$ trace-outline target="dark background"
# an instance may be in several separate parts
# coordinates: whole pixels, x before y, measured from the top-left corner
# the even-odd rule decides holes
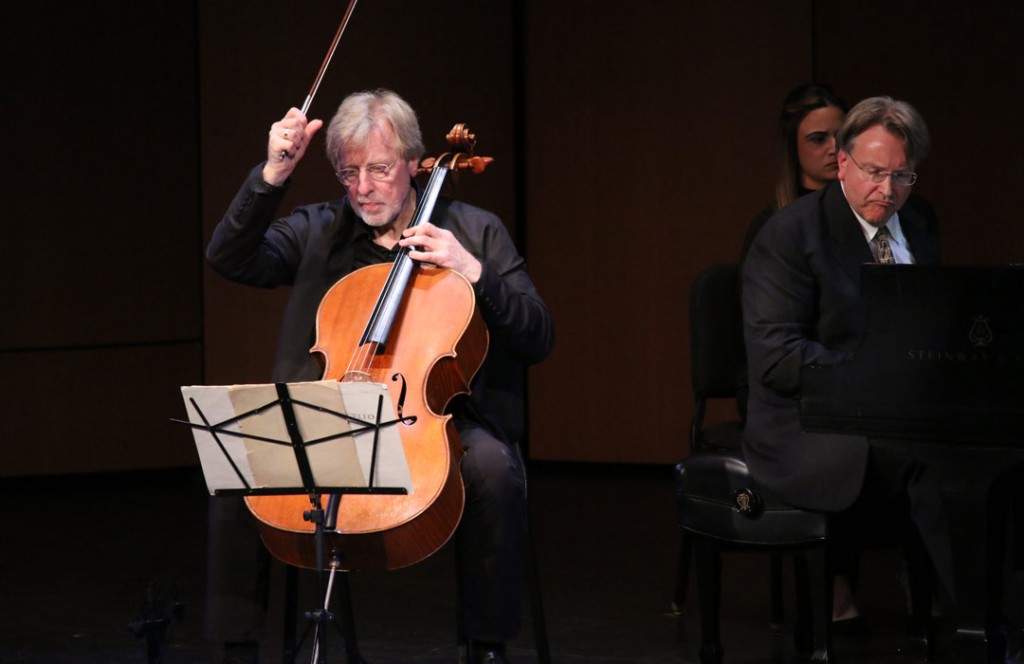
[[[1017,4],[802,0],[614,3],[589,0],[364,0],[357,8],[309,115],[328,119],[345,93],[380,86],[396,89],[418,110],[429,153],[442,152],[444,135],[455,122],[466,122],[479,138],[478,152],[496,158],[486,174],[463,178],[455,195],[500,214],[514,233],[557,323],[557,349],[530,377],[530,456],[539,460],[664,464],[681,457],[691,405],[686,296],[694,275],[711,263],[735,261],[748,222],[771,198],[773,124],[788,89],[812,79],[830,83],[850,102],[884,93],[916,104],[933,132],[934,147],[915,189],[933,202],[941,219],[945,262],[994,264],[1022,260],[1024,231],[1016,205],[1021,174],[1024,5]],[[0,29],[3,224],[5,234],[0,272],[7,294],[0,341],[0,476],[193,466],[197,463],[188,431],[168,421],[184,415],[178,386],[266,381],[286,292],[263,292],[231,284],[213,275],[201,260],[205,242],[243,177],[263,157],[269,124],[303,101],[347,4],[317,0],[289,3],[259,1],[41,2],[11,4]],[[339,195],[318,140],[297,174],[288,206]]]

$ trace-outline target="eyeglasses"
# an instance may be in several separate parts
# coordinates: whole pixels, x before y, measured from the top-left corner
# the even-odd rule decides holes
[[[396,162],[389,164],[370,164],[363,169],[357,168],[348,168],[340,170],[336,173],[336,177],[343,186],[350,187],[358,182],[362,170],[365,170],[371,179],[377,181],[383,181],[389,176],[390,170]]]
[[[892,172],[874,168],[866,168],[862,166],[854,159],[850,153],[846,153],[849,158],[859,169],[865,173],[871,182],[876,183],[880,183],[891,176],[893,184],[897,186],[911,186],[916,183],[917,174],[913,172]]]

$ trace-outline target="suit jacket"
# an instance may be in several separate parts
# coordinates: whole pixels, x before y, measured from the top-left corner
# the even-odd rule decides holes
[[[252,170],[214,231],[207,249],[207,259],[216,272],[235,282],[260,287],[292,286],[282,323],[271,381],[282,382],[317,380],[322,376],[321,366],[309,350],[314,343],[316,310],[329,287],[354,269],[354,238],[367,231],[345,198],[298,207],[285,217],[277,218],[277,210],[287,187],[272,187],[262,180],[262,164]],[[525,365],[542,360],[552,348],[554,336],[552,318],[527,273],[524,262],[499,218],[490,212],[459,202],[441,198],[434,207],[431,222],[452,232],[472,255],[482,262],[483,272],[474,287],[476,303],[491,336],[487,356],[473,383],[472,404],[456,400],[452,409],[458,419],[469,420],[487,426],[494,434],[510,443],[521,439],[523,429]]]
[[[801,432],[798,411],[801,367],[814,364],[827,366],[845,363],[855,356],[865,333],[865,311],[860,289],[860,265],[874,261],[868,244],[838,181],[821,190],[805,196],[778,212],[757,235],[742,267],[742,299],[750,391],[744,449],[751,472],[760,483],[777,492],[786,502],[799,507],[829,511],[843,510],[852,504],[861,489],[868,455],[868,440],[861,436]],[[938,239],[926,230],[926,220],[906,205],[900,212],[900,224],[917,264],[933,263],[939,259]]]

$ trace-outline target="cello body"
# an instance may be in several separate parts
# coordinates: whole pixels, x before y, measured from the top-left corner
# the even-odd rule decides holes
[[[403,294],[386,344],[377,345],[363,343],[364,330],[389,279],[388,263],[358,269],[331,286],[318,310],[316,342],[310,352],[319,353],[324,365],[324,379],[353,380],[350,357],[362,355],[357,379],[387,384],[396,413],[416,421],[398,425],[414,488],[408,495],[341,494],[335,529],[324,533],[325,553],[344,570],[396,569],[419,562],[439,549],[451,537],[461,517],[465,496],[458,463],[463,452],[450,416],[442,413],[453,396],[466,393],[487,352],[488,333],[476,306],[471,284],[458,272],[430,266],[415,266]],[[278,559],[295,566],[317,569],[313,524],[303,517],[311,504],[307,495],[246,497],[267,549]]]

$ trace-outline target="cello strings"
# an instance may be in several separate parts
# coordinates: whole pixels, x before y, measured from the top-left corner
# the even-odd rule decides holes
[[[346,370],[346,374],[355,373],[360,373],[369,375],[372,367],[372,357],[376,354],[377,344],[375,341],[358,346]]]
[[[393,263],[360,340],[360,344],[354,351],[344,375],[359,373],[369,376],[374,355],[376,355],[380,345],[378,341],[371,340],[371,336],[379,323],[385,303],[394,297],[401,297],[402,291],[396,294],[398,275],[406,261],[411,261],[408,254],[413,248],[405,246]],[[423,195],[427,196],[427,192],[438,190],[448,171],[455,167],[462,153],[444,153],[436,159],[431,170],[431,174]],[[410,229],[419,225],[425,220],[424,208],[418,200],[416,213],[409,225]],[[442,164],[442,160],[450,157],[448,165]]]

